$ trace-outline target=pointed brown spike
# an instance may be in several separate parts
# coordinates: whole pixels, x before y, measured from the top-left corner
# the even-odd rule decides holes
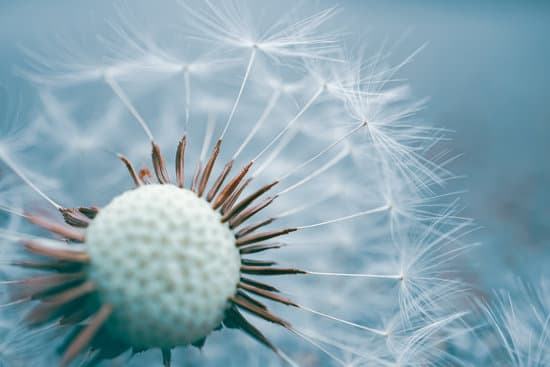
[[[171,365],[171,361],[172,357],[171,354],[171,350],[166,348],[162,348],[161,350],[162,354],[162,362],[164,367],[170,367]]]
[[[85,238],[85,233],[83,230],[69,227],[56,223],[50,221],[43,218],[31,215],[26,215],[25,218],[30,222],[68,239],[81,242],[84,242]]]
[[[147,167],[144,167],[140,169],[138,175],[139,178],[143,184],[151,184],[153,181],[153,177],[150,171]]]
[[[207,195],[207,202],[211,202],[214,197],[223,183],[225,179],[231,170],[234,162],[232,158],[225,166],[221,173],[216,180],[214,184],[211,188]],[[216,209],[218,208],[213,208]]]
[[[241,255],[247,254],[251,254],[273,249],[279,248],[283,246],[283,244],[279,243],[274,243],[272,244],[260,244],[243,247],[239,247],[241,248],[239,250]]]
[[[44,246],[32,241],[26,240],[21,240],[21,243],[23,243],[26,249],[33,253],[48,257],[66,261],[75,262],[81,264],[85,264],[90,262],[90,256],[86,252],[74,250],[64,249],[60,249]]]
[[[224,188],[220,193],[216,199],[213,205],[214,210],[218,209],[230,196],[234,191],[246,175],[254,162],[250,161],[239,173],[239,174],[232,179]]]
[[[187,134],[184,134],[178,145],[177,149],[176,158],[176,178],[178,187],[183,188],[184,186],[184,171],[185,151],[187,139]]]
[[[252,180],[252,176],[239,185],[239,186],[229,197],[222,206],[221,209],[221,214],[224,215],[233,206],[240,196],[244,190],[249,184]]]
[[[91,222],[89,218],[83,214],[76,208],[61,208],[59,209],[66,223],[72,226],[82,228],[86,228]]]
[[[78,208],[79,212],[83,214],[90,219],[94,220],[97,214],[98,214],[100,209],[97,207],[93,206],[91,207],[80,207]]]
[[[86,272],[77,272],[79,273],[56,274],[39,276],[35,277],[19,279],[20,280],[12,280],[1,282],[4,284],[23,284],[33,286],[47,286],[47,287],[59,285],[63,283],[86,278]]]
[[[124,156],[120,154],[118,154],[119,159],[124,163],[130,175],[133,180],[136,187],[138,187],[142,185],[143,184],[141,178],[137,175],[135,170],[131,162]],[[141,175],[141,170],[140,172],[140,177]]]
[[[191,186],[191,191],[196,192],[197,192],[198,180],[199,180],[200,174],[202,171],[202,162],[199,162],[196,169],[195,173],[192,179]]]
[[[152,159],[154,170],[158,180],[162,184],[166,184],[170,183],[170,180],[162,154],[159,147],[156,143],[152,142]]]
[[[219,153],[222,140],[220,138],[216,144],[210,158],[205,166],[198,188],[197,194],[200,198],[204,192],[216,160]]]
[[[87,281],[77,286],[69,289],[62,292],[47,296],[42,298],[41,301],[47,303],[55,305],[61,305],[72,301],[83,296],[93,292],[97,289],[96,284],[92,281]]]
[[[262,297],[287,305],[295,307],[299,307],[297,304],[284,297],[278,295],[256,287],[250,285],[242,282],[241,281],[238,285],[240,288],[255,294]]]
[[[303,274],[307,274],[307,272],[305,271],[293,268],[273,268],[263,267],[251,266],[241,265],[241,272],[246,274],[261,275],[266,275],[264,276],[272,275],[276,276],[277,275],[282,275]]]
[[[61,367],[67,367],[91,342],[93,338],[108,319],[112,312],[112,306],[108,304],[104,304],[96,314],[92,318],[86,326],[73,340],[63,355],[60,364]]]
[[[262,227],[270,224],[276,219],[272,217],[252,225],[250,225],[238,231],[235,235],[236,238],[239,238],[252,232],[253,232]]]
[[[252,304],[260,308],[267,310],[267,306],[240,290],[237,290],[236,294]]]
[[[231,307],[226,313],[224,324],[228,327],[233,328],[237,328],[241,330],[256,340],[260,343],[266,346],[276,352],[278,352],[275,346],[256,328],[245,319],[242,315],[235,307]]]
[[[240,282],[248,284],[253,286],[257,288],[263,289],[272,292],[278,292],[280,291],[276,288],[270,285],[251,279],[243,277],[240,277]]]
[[[236,204],[223,215],[222,220],[224,222],[231,219],[249,206],[252,202],[275,186],[279,181],[275,181],[270,184],[264,186],[258,190]]]
[[[286,228],[284,229],[276,230],[254,234],[244,237],[237,239],[236,244],[238,247],[266,240],[272,238],[284,235],[298,230],[298,228]]]
[[[290,328],[290,324],[278,317],[273,314],[267,310],[257,306],[249,302],[238,294],[230,298],[230,301],[247,311],[254,314],[259,317],[263,318],[264,320],[272,322],[280,325],[286,328]]]
[[[35,307],[23,317],[23,322],[26,327],[32,328],[36,328],[42,325],[52,319],[57,312],[59,312],[60,308],[45,304],[40,304]]]
[[[56,294],[46,296],[41,299],[42,303],[33,309],[30,313],[26,315],[25,320],[27,322],[34,326],[48,321],[62,310],[62,307],[74,301],[95,291],[96,287],[94,283],[89,281]]]
[[[247,209],[229,221],[229,225],[231,229],[237,227],[244,222],[271,204],[277,197],[269,197],[264,200],[258,204]]]
[[[61,271],[59,272],[66,271],[75,270],[82,265],[80,264],[76,264],[71,262],[61,261],[42,262],[32,261],[23,261],[15,261],[11,263],[11,265],[20,267],[38,270],[46,270]]]
[[[76,273],[67,273],[57,274],[49,276],[49,279],[35,277],[37,278],[30,278],[30,280],[27,284],[31,286],[32,298],[34,300],[41,299],[50,295],[63,291],[63,290],[74,286],[74,284],[79,283],[85,280],[87,275],[85,272],[80,272]],[[38,287],[33,289],[32,287]]]
[[[71,343],[82,330],[84,329],[85,325],[84,323],[78,325],[77,326],[76,324],[74,328],[71,328],[63,338],[60,344],[56,349],[56,354],[62,353],[64,351],[68,348]]]
[[[241,259],[241,263],[242,265],[251,266],[261,266],[268,267],[276,264],[277,263],[272,261],[268,261],[249,259]]]
[[[76,282],[84,280],[86,276],[86,272],[80,272],[78,273],[65,273],[41,276],[3,282],[3,285],[8,287],[7,291],[10,303],[19,303],[39,299],[52,294],[53,293],[62,291]]]
[[[54,287],[61,285],[65,283],[71,282],[82,279],[85,279],[87,275],[85,272],[80,272],[76,273],[58,274],[49,275],[27,278],[17,281],[11,281],[14,282],[20,282],[24,284],[32,286]]]

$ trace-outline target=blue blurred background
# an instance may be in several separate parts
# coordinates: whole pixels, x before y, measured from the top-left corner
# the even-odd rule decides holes
[[[350,39],[361,37],[376,50],[385,43],[393,49],[391,58],[396,64],[426,42],[427,46],[399,75],[408,79],[416,96],[432,98],[422,117],[428,121],[455,131],[452,142],[445,142],[454,152],[464,154],[452,164],[453,171],[466,177],[452,183],[451,189],[468,189],[464,196],[465,215],[475,218],[482,228],[473,236],[485,244],[473,251],[469,259],[477,270],[472,276],[473,280],[484,286],[494,287],[504,284],[502,275],[509,271],[522,275],[536,274],[550,262],[550,74],[548,70],[550,63],[550,2],[516,1],[370,1],[349,0],[339,2],[342,11],[337,20],[353,30]],[[13,65],[21,65],[24,60],[18,45],[32,46],[37,40],[58,34],[66,36],[90,19],[102,19],[112,12],[112,1],[17,1],[1,0],[0,5],[0,87],[13,97],[23,99],[23,116],[25,103],[32,99],[30,88],[13,74]],[[148,4],[151,12],[162,12],[162,6],[152,2]],[[319,7],[335,5],[332,1],[319,1]]]

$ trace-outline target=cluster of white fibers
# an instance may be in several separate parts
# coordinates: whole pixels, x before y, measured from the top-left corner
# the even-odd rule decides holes
[[[541,367],[550,365],[550,284],[545,273],[541,273],[539,280],[529,281],[522,279],[515,279],[511,281],[507,289],[499,289],[486,301],[477,301],[484,322],[476,328],[475,337],[467,340],[470,344],[462,343],[462,348],[466,347],[466,351],[461,352],[465,355],[464,362],[468,361],[473,365],[480,364],[495,364],[516,367]]]
[[[232,158],[237,171],[252,159],[253,183],[246,193],[275,181],[279,182],[269,194],[277,199],[260,214],[260,219],[275,218],[265,229],[296,227],[296,232],[276,240],[285,244],[278,250],[258,254],[257,259],[276,261],[280,266],[301,268],[309,274],[276,276],[268,280],[301,307],[268,302],[271,310],[294,326],[291,331],[252,316],[248,317],[283,353],[279,356],[243,334],[226,328],[209,336],[202,352],[190,347],[177,348],[171,360],[177,365],[203,366],[238,365],[357,366],[438,366],[460,364],[446,348],[446,341],[463,332],[461,300],[466,288],[459,278],[456,258],[470,246],[462,241],[472,223],[460,216],[454,193],[445,193],[445,183],[455,177],[444,168],[449,158],[436,144],[445,138],[445,130],[427,126],[416,116],[424,102],[412,99],[408,88],[399,75],[415,53],[398,65],[389,65],[385,49],[369,54],[362,49],[345,49],[336,9],[323,10],[303,16],[303,9],[279,9],[264,3],[178,1],[161,3],[162,16],[136,3],[118,4],[117,13],[80,35],[66,34],[61,41],[46,38],[43,47],[26,47],[29,65],[18,65],[22,75],[33,83],[39,98],[37,118],[23,134],[12,135],[2,130],[0,153],[2,179],[17,185],[17,200],[3,190],[2,208],[11,218],[46,207],[106,206],[113,198],[132,188],[132,181],[116,154],[124,154],[138,168],[149,165],[152,140],[162,148],[168,168],[174,166],[175,147],[185,132],[187,137],[185,186],[189,188],[196,165],[207,160],[217,139],[224,138],[213,172],[217,175]],[[3,255],[7,264],[20,250],[18,238],[46,234],[25,224],[17,229],[2,220]],[[136,355],[124,354],[116,359],[131,366],[159,365],[158,349]],[[17,332],[14,342],[34,365],[47,365],[44,354],[31,353]],[[58,329],[30,330],[23,338],[46,341],[58,336]],[[57,348],[49,341],[46,350],[54,354]],[[43,177],[59,180],[59,188]]]

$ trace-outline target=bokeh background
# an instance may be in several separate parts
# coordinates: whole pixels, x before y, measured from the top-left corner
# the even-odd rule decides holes
[[[467,190],[463,197],[465,214],[475,219],[481,227],[474,235],[474,240],[484,242],[468,257],[474,270],[471,279],[482,287],[499,287],[505,281],[503,274],[535,275],[548,265],[550,258],[550,99],[550,41],[550,2],[544,1],[361,1],[345,0],[337,3],[330,1],[318,1],[318,7],[340,5],[341,12],[334,22],[343,22],[349,31],[350,47],[359,38],[374,52],[383,48],[391,51],[390,61],[397,63],[426,43],[425,48],[400,73],[400,77],[408,79],[416,96],[430,98],[429,107],[421,113],[423,119],[454,131],[453,140],[445,143],[454,153],[462,155],[451,165],[454,172],[465,177],[450,183],[452,190]],[[0,5],[0,85],[4,93],[20,101],[24,117],[25,103],[32,103],[30,87],[13,73],[14,67],[24,62],[20,46],[31,47],[49,37],[66,36],[79,27],[85,33],[86,21],[104,18],[113,12],[112,1],[17,1],[1,0]],[[163,12],[156,2],[148,4],[151,12]]]

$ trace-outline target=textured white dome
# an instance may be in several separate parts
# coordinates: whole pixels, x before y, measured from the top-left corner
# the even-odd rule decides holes
[[[114,312],[108,323],[110,330],[130,345],[138,347],[170,347],[192,343],[208,335],[222,320],[228,304],[227,299],[235,293],[240,273],[240,257],[233,234],[207,202],[188,190],[169,185],[147,185],[123,193],[102,209],[88,228],[86,240],[91,258],[90,277],[97,283],[101,301],[113,305]]]

